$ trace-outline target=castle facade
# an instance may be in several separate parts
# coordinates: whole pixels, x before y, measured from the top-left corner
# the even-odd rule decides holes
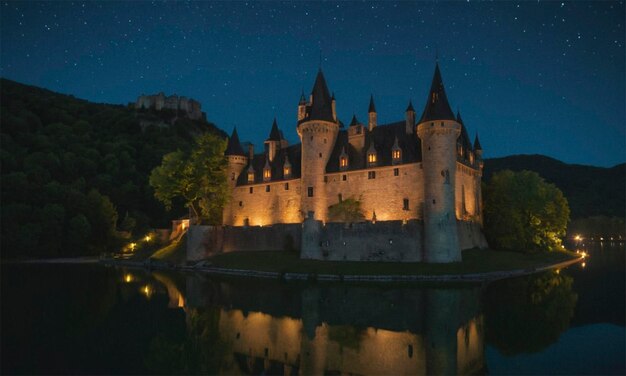
[[[328,208],[347,199],[359,200],[366,222],[373,224],[378,222],[419,223],[422,255],[413,259],[435,262],[459,261],[461,256],[457,223],[464,222],[479,226],[482,220],[481,178],[483,169],[482,150],[477,135],[472,145],[460,114],[454,114],[447,99],[439,67],[437,64],[426,103],[419,119],[410,101],[403,120],[386,124],[378,124],[374,98],[370,98],[367,122],[361,123],[355,115],[347,128],[337,117],[335,97],[331,95],[321,68],[318,73],[310,97],[301,96],[297,109],[297,130],[301,143],[289,146],[274,119],[263,153],[255,154],[252,149],[243,151],[235,128],[232,133],[225,153],[228,160],[228,178],[232,198],[223,210],[223,225],[236,227],[304,223],[302,238],[303,257],[307,257],[307,222],[322,224],[308,228],[314,233],[331,221]],[[314,251],[309,258],[318,258]],[[313,244],[320,238],[313,236]],[[322,245],[312,244],[317,249]]]

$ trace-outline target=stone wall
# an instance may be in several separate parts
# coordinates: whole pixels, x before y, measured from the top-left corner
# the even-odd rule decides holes
[[[423,237],[423,224],[422,220],[365,222],[352,224],[338,223],[323,223],[308,217],[304,223],[286,224],[278,224],[270,226],[251,226],[243,227],[221,226],[191,226],[188,234],[187,261],[197,261],[219,253],[240,251],[299,250],[302,258],[343,261],[416,262],[424,260]],[[460,249],[467,249],[476,247],[486,248],[487,244],[478,223],[459,221],[457,226]]]
[[[240,251],[296,251],[300,249],[302,226],[299,222],[298,224],[278,224],[271,226],[251,226],[243,227],[221,226],[191,226],[188,233],[187,254],[187,261],[195,261],[207,258],[220,253]]]

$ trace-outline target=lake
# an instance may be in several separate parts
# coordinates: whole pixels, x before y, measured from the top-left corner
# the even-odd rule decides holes
[[[610,374],[625,374],[626,351],[625,308],[625,246],[605,243],[583,247],[591,255],[586,262],[562,270],[481,285],[460,286],[293,283],[265,280],[218,279],[199,274],[151,272],[98,265],[38,264],[2,264],[2,374],[27,373],[85,374],[188,373],[231,374]]]

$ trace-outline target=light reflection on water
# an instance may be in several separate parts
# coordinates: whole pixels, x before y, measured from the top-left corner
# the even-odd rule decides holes
[[[215,280],[203,275],[117,269],[98,266],[3,266],[2,349],[2,373],[182,373],[257,374],[387,374],[554,373],[560,361],[567,362],[567,373],[623,373],[624,367],[624,289],[624,249],[605,245],[584,248],[589,255],[584,270],[580,264],[564,269],[529,277],[497,282],[487,286],[444,288],[404,285],[289,284],[272,281],[240,280]],[[589,340],[603,357],[587,359],[568,355],[584,349]]]

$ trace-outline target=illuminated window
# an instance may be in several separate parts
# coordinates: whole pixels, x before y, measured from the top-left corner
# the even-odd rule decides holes
[[[269,169],[264,169],[263,174],[264,179],[268,179],[267,180],[271,179],[271,170]]]
[[[250,183],[254,182],[254,171],[249,171],[248,174],[248,182]]]
[[[284,166],[283,172],[285,177],[289,177],[291,173],[291,169],[290,168],[286,166],[285,168]]]
[[[376,155],[375,153],[372,153],[368,154],[368,162],[371,163],[375,163],[376,161]]]
[[[401,154],[400,150],[393,150],[392,153],[392,158],[395,159],[400,159],[401,155]]]
[[[313,197],[314,193],[313,191],[313,187],[308,187],[307,191],[308,195],[308,197]]]
[[[345,168],[348,166],[348,158],[346,157],[341,157],[340,160],[340,167]]]
[[[376,177],[376,172],[374,171],[369,171],[368,174],[368,179],[375,179]]]

